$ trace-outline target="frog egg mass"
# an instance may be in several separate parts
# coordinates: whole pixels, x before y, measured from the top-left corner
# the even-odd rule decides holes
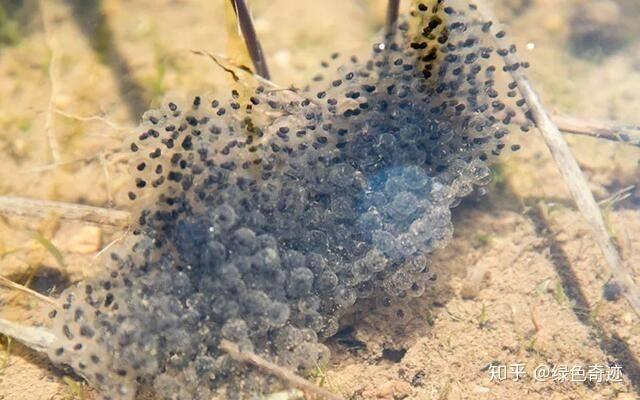
[[[524,103],[506,72],[527,66],[520,64],[502,66],[496,56],[516,48],[497,49],[489,36],[490,22],[480,20],[472,5],[451,0],[418,5],[410,18],[399,22],[394,33],[375,46],[369,59],[350,58],[341,66],[324,70],[304,91],[281,91],[264,84],[248,94],[235,91],[226,99],[195,97],[190,104],[169,103],[144,115],[142,125],[124,143],[130,153],[131,186],[128,194],[136,215],[132,234],[103,258],[101,275],[64,291],[49,314],[57,338],[48,355],[55,363],[66,364],[94,385],[104,399],[131,399],[146,386],[162,399],[257,398],[279,383],[253,367],[236,362],[218,346],[223,338],[280,366],[301,374],[327,362],[330,353],[322,341],[338,332],[341,317],[360,299],[378,296],[384,299],[421,295],[432,278],[427,264],[431,254],[452,240],[451,206],[491,180],[488,163],[505,148],[505,137]]]

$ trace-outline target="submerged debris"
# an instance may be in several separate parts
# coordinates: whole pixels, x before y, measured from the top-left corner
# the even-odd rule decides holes
[[[633,17],[627,14],[634,14],[624,6],[624,2],[609,0],[596,0],[580,4],[573,12],[570,19],[570,28],[569,47],[576,56],[587,59],[600,59],[604,56],[612,55],[625,47],[631,39],[628,35],[629,30],[625,23],[625,19],[636,21]]]
[[[131,399],[142,386],[151,387],[161,399],[209,399],[215,393],[229,398],[246,398],[266,392],[275,383],[253,368],[235,362],[218,347],[224,338],[277,364],[302,373],[327,362],[329,351],[321,342],[339,331],[339,319],[359,299],[377,296],[383,305],[395,297],[421,296],[430,280],[428,255],[451,242],[452,230],[450,207],[492,178],[487,163],[504,149],[509,128],[523,100],[516,98],[516,87],[503,72],[527,66],[493,64],[494,53],[514,52],[516,47],[495,50],[487,36],[491,22],[478,21],[473,5],[454,1],[420,2],[410,21],[401,21],[394,34],[374,46],[371,58],[362,62],[353,58],[323,79],[319,77],[307,91],[296,95],[259,87],[247,100],[235,90],[226,102],[196,97],[190,105],[169,104],[145,114],[142,126],[129,143],[133,184],[129,196],[135,206],[137,218],[134,234],[104,261],[104,275],[64,291],[50,313],[57,339],[48,353],[53,361],[67,364],[97,387],[105,399]]]

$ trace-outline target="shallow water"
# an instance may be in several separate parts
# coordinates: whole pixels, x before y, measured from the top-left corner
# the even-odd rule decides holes
[[[424,298],[412,305],[415,315],[409,320],[386,316],[392,311],[356,312],[343,323],[351,329],[347,340],[330,341],[335,362],[326,371],[327,386],[337,392],[369,398],[474,398],[491,397],[618,398],[637,389],[640,377],[636,363],[638,320],[624,301],[609,302],[602,299],[602,289],[610,277],[587,228],[571,205],[570,198],[542,141],[534,130],[521,140],[523,149],[500,164],[489,197],[472,198],[454,212],[455,242],[433,264],[440,277]],[[202,93],[221,93],[231,84],[227,75],[208,58],[193,54],[192,49],[224,53],[227,45],[220,3],[205,1],[46,1],[41,9],[32,1],[1,3],[6,12],[0,16],[0,98],[0,190],[6,194],[126,208],[127,176],[118,156],[109,154],[138,122],[140,113],[164,100],[183,99]],[[638,31],[639,5],[633,1],[583,1],[507,0],[492,2],[499,17],[509,25],[509,35],[532,66],[528,74],[549,110],[583,119],[604,119],[640,125],[640,45]],[[385,1],[252,1],[255,20],[276,83],[301,87],[319,71],[318,64],[332,52],[366,54],[384,22]],[[66,277],[52,282],[75,281],[97,273],[92,255],[120,234],[117,230],[79,231],[79,227],[57,221],[0,220],[0,274],[25,282],[31,272],[39,277],[50,268],[64,270]],[[567,138],[599,201],[635,184],[626,198],[605,209],[608,223],[625,260],[633,268],[638,265],[640,149],[603,140],[572,136]],[[544,361],[557,365],[590,365],[624,361],[625,381],[600,384],[538,382],[534,380],[491,382],[485,366],[492,362],[508,365],[524,363],[529,371]],[[18,345],[0,379],[0,397],[24,399],[48,398],[71,391],[59,372]],[[65,267],[31,237],[34,230],[51,240],[65,256]],[[407,351],[403,358],[385,357],[391,351]],[[353,340],[366,345],[353,350]]]

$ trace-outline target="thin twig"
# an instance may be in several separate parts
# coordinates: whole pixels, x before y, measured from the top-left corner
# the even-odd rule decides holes
[[[130,232],[130,228],[127,228],[124,232],[115,239],[110,242],[105,246],[97,253],[93,256],[94,259],[98,259],[100,257],[106,252],[113,246],[127,237]]]
[[[387,11],[385,25],[385,37],[391,36],[395,31],[395,26],[398,19],[399,14],[400,0],[388,0]]]
[[[66,203],[62,202],[32,199],[13,196],[0,196],[0,214],[15,216],[39,218],[44,218],[54,216],[67,220],[84,222],[96,224],[123,227],[129,225],[130,213],[126,211],[90,206]]]
[[[51,298],[39,293],[34,290],[29,289],[29,288],[4,277],[4,276],[0,275],[0,286],[4,286],[10,289],[18,290],[45,302],[51,304],[56,304]]]
[[[105,180],[105,185],[107,193],[107,204],[112,207],[113,203],[113,199],[111,187],[111,178],[106,160],[104,153],[98,153],[98,160],[100,164],[104,174]]]
[[[50,170],[62,165],[70,165],[78,163],[89,163],[97,161],[100,161],[100,157],[102,157],[111,164],[122,162],[127,160],[128,156],[122,149],[121,147],[117,147],[110,150],[105,150],[94,155],[83,158],[65,161],[64,162],[48,164],[22,170],[23,173],[38,173]]]
[[[614,279],[621,287],[625,296],[637,314],[640,314],[640,291],[634,282],[629,271],[624,264],[608,233],[601,211],[589,188],[588,183],[570,149],[560,132],[543,106],[539,97],[522,71],[523,67],[515,70],[510,69],[510,73],[518,85],[519,91],[529,106],[530,114],[543,137],[579,210],[591,227],[594,237],[602,252],[609,266]],[[479,13],[484,20],[494,22],[490,28],[490,32],[499,48],[510,48],[503,39],[497,37],[497,33],[501,30],[497,20],[486,3],[481,0],[477,0]],[[506,52],[503,58],[507,66],[516,65],[519,61],[514,53]]]
[[[250,12],[245,0],[230,0],[237,17],[237,19],[241,32],[254,66],[256,74],[266,79],[270,79],[270,75],[266,60],[251,17]]]
[[[636,187],[635,185],[630,185],[617,191],[612,194],[607,198],[603,199],[598,202],[599,206],[612,206],[620,202],[625,200],[631,196],[633,192]]]
[[[575,117],[559,115],[553,115],[552,118],[560,130],[564,132],[615,141],[635,146],[640,147],[640,127],[626,125],[613,121],[600,121],[579,119]]]
[[[110,121],[104,117],[98,115],[88,116],[82,116],[70,113],[56,108],[55,113],[63,116],[67,118],[76,120],[84,122],[96,121],[101,122],[113,129],[121,131],[123,130],[134,129],[129,127],[122,126]]]
[[[267,360],[251,352],[240,350],[237,344],[225,340],[221,340],[220,349],[224,351],[232,358],[237,361],[253,365],[263,371],[273,375],[282,380],[303,391],[311,393],[329,400],[344,400],[343,398],[295,374],[290,371]]]
[[[57,87],[55,78],[56,74],[57,61],[53,43],[54,41],[51,36],[51,31],[49,27],[49,22],[45,10],[44,2],[40,1],[39,6],[41,18],[47,46],[49,51],[50,58],[48,68],[48,76],[50,84],[50,95],[45,120],[45,126],[44,128],[54,164],[59,164],[61,157],[61,148],[57,140],[54,128],[55,99],[57,92]]]
[[[266,92],[278,92],[290,99],[296,101],[309,100],[314,106],[320,106],[320,103],[312,98],[308,98],[301,95],[293,88],[287,88],[279,86],[277,83],[258,75],[244,66],[237,64],[228,58],[222,55],[199,50],[191,50],[192,53],[201,56],[205,56],[211,59],[217,66],[230,75],[234,81],[246,85],[247,80],[239,73],[246,73],[259,84],[263,85],[269,88]]]
[[[55,304],[54,300],[35,291],[17,283],[12,281],[5,277],[0,275],[0,286],[4,286],[11,289],[19,291],[34,297],[40,300],[53,305]]]

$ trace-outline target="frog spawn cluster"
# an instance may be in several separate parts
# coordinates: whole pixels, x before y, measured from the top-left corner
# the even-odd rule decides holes
[[[374,48],[371,58],[362,63],[352,57],[327,83],[320,77],[305,91],[299,93],[260,87],[252,94],[234,92],[227,102],[197,98],[186,107],[171,103],[147,113],[136,137],[128,142],[134,183],[129,194],[137,213],[134,234],[105,260],[104,275],[66,291],[50,315],[59,338],[49,355],[54,361],[67,364],[98,387],[105,399],[131,399],[141,387],[150,387],[162,399],[207,399],[216,394],[235,399],[256,396],[271,387],[270,378],[234,361],[217,347],[223,338],[278,364],[300,372],[325,364],[330,354],[321,341],[337,333],[340,318],[359,299],[381,296],[384,304],[396,297],[420,296],[431,278],[427,265],[429,254],[449,243],[453,230],[449,208],[491,179],[487,161],[502,151],[508,128],[517,112],[502,101],[516,96],[514,83],[500,90],[494,76],[501,73],[490,61],[494,54],[515,49],[495,49],[486,43],[489,23],[473,18],[473,8],[451,6],[452,2],[438,1],[432,9],[421,3],[415,13],[419,29],[415,34],[408,23],[400,23],[396,33]],[[507,65],[504,72],[525,66]]]

